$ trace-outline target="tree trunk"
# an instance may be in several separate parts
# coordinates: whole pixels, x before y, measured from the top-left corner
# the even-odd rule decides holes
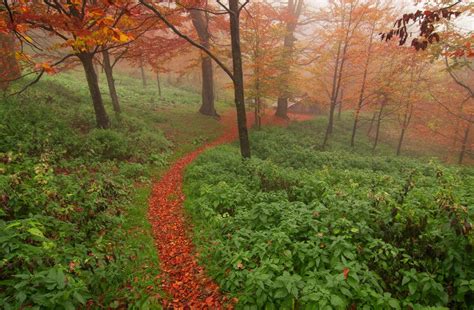
[[[357,105],[354,118],[354,122],[352,131],[351,140],[351,147],[355,147],[355,139],[361,110],[363,105],[366,85],[367,81],[368,71],[369,68],[371,55],[372,53],[373,37],[375,29],[375,22],[372,26],[371,31],[368,49],[367,58],[365,64],[363,76],[362,83],[359,95],[359,99]]]
[[[413,113],[413,106],[411,102],[411,95],[412,89],[410,89],[409,93],[406,99],[407,100],[406,104],[404,117],[403,119],[402,128],[397,148],[397,152],[396,154],[398,157],[401,153],[401,150],[405,135],[406,131],[408,128],[409,124],[410,124]]]
[[[9,86],[10,81],[20,77],[21,72],[17,61],[15,57],[15,43],[13,35],[9,33],[5,34],[0,32],[0,69],[1,67],[0,76],[0,89],[5,89]]]
[[[372,132],[373,126],[377,113],[378,112],[374,112],[372,118],[367,132],[367,136],[371,137],[370,136],[371,132]]]
[[[277,105],[276,116],[286,119],[288,119],[287,110],[288,112],[289,84],[289,79],[292,55],[293,53],[295,39],[294,34],[297,24],[299,18],[302,12],[304,0],[289,0],[287,9],[292,19],[287,23],[286,28],[286,33],[284,39],[284,47],[283,45],[284,53],[284,60],[283,77],[282,86],[283,88],[279,97],[278,96]]]
[[[214,116],[218,115],[215,109],[214,100],[214,81],[212,60],[208,55],[202,54],[201,57],[202,90],[201,94],[202,96],[202,103],[199,112],[205,115]],[[205,12],[200,10],[189,10],[193,24],[199,37],[201,45],[208,49],[210,48],[210,41],[209,43],[210,36],[208,30],[208,21]]]
[[[406,128],[402,128],[401,133],[399,139],[398,145],[397,147],[397,151],[396,155],[399,156],[401,154],[401,150],[405,134],[406,130]]]
[[[200,114],[211,116],[218,116],[216,109],[215,111],[214,98],[214,91],[213,70],[212,61],[210,57],[202,57],[201,61],[202,73],[202,104],[199,110]]]
[[[99,64],[96,62],[94,62],[94,68],[96,75],[98,84],[100,81],[100,73]]]
[[[287,113],[288,111],[288,97],[284,96],[279,96],[277,102],[277,109],[275,115],[281,118],[287,119],[288,117]]]
[[[255,100],[255,125],[256,129],[260,130],[261,128],[261,123],[262,113],[261,108],[260,88],[259,72],[258,65],[255,70],[255,74],[256,78],[255,83],[255,91],[256,95]]]
[[[140,68],[142,80],[143,87],[145,88],[147,87],[147,83],[145,71],[143,61],[143,59],[141,59],[140,62]]]
[[[383,103],[381,103],[380,109],[377,118],[376,132],[374,142],[372,151],[375,153],[376,148],[378,144],[380,133],[380,129],[383,112],[383,111],[385,104]]]
[[[115,113],[121,113],[121,110],[118,97],[115,86],[115,81],[113,77],[113,69],[111,65],[110,58],[110,56],[108,50],[104,50],[102,53],[103,57],[103,64],[106,77],[108,85],[110,95],[112,102],[113,108]]]
[[[358,126],[359,119],[361,110],[361,106],[359,104],[356,108],[356,110],[354,115],[354,119],[352,131],[351,138],[351,147],[353,148],[355,145],[355,139]]]
[[[161,87],[160,78],[159,72],[157,72],[156,75],[157,84],[158,90],[158,94],[161,99],[162,96],[162,91]]]
[[[471,126],[471,122],[469,121],[467,124],[464,134],[463,142],[462,145],[459,157],[458,164],[462,164],[464,160],[465,154],[466,152],[469,139],[469,135]]]
[[[255,125],[254,125],[257,130],[260,130],[261,128],[261,102],[259,97],[256,97],[255,100]]]
[[[229,0],[229,8],[232,14],[229,14],[230,22],[233,69],[233,80],[235,100],[235,104],[237,112],[237,119],[239,136],[241,155],[245,158],[250,158],[251,155],[248,134],[245,106],[243,71],[242,66],[242,58],[240,44],[240,28],[239,21],[240,17],[239,0]]]
[[[333,119],[336,101],[337,99],[337,95],[336,93],[337,89],[338,73],[339,69],[340,55],[342,46],[342,42],[339,42],[336,56],[335,69],[334,67],[333,80],[332,89],[330,101],[330,106],[328,120],[328,126],[327,126],[323,145],[323,149],[326,145],[329,137],[332,133],[333,129]]]
[[[341,90],[341,94],[339,99],[338,110],[338,114],[337,119],[340,120],[341,120],[341,115],[342,111],[343,101],[344,93],[342,88]]]
[[[106,110],[105,109],[99,87],[96,73],[94,69],[93,56],[95,56],[91,53],[82,52],[78,56],[83,66],[86,77],[88,84],[89,89],[95,112],[96,118],[97,127],[102,129],[109,128],[110,125]]]

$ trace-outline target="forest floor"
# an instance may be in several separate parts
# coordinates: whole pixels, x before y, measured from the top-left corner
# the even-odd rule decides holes
[[[159,257],[161,272],[160,276],[162,289],[168,299],[163,300],[163,307],[178,309],[184,307],[200,309],[232,308],[237,300],[229,300],[219,292],[219,287],[206,274],[204,268],[197,263],[199,254],[195,252],[190,233],[193,225],[186,219],[183,208],[183,203],[185,199],[182,188],[184,170],[197,156],[209,148],[236,140],[238,136],[235,118],[235,113],[228,112],[220,119],[225,131],[220,137],[190,152],[178,160],[167,170],[159,181],[154,184],[152,193],[149,202],[149,220],[152,226],[152,230]],[[289,121],[273,116],[267,116],[262,120],[263,124],[285,126],[291,121],[309,120],[312,116],[304,115],[290,115]],[[253,116],[250,112],[248,118],[248,124],[253,123]]]

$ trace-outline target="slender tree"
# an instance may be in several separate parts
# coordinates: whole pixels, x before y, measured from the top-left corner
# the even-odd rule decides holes
[[[276,117],[287,118],[288,102],[290,95],[289,88],[292,62],[296,38],[295,37],[295,32],[298,22],[303,10],[304,0],[288,0],[288,4],[286,8],[286,12],[288,16],[286,23],[286,32],[284,39],[282,57],[281,65],[282,67],[281,76],[282,74],[280,89],[280,94],[277,101]]]

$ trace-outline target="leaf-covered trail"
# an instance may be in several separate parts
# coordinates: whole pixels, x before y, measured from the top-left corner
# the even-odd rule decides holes
[[[215,309],[232,308],[233,301],[228,300],[225,296],[220,293],[218,285],[206,276],[204,268],[198,264],[191,237],[189,236],[190,228],[184,217],[183,203],[185,198],[182,190],[183,174],[187,165],[206,149],[225,143],[231,142],[237,138],[237,130],[235,118],[235,113],[222,116],[221,121],[224,126],[224,135],[186,155],[174,163],[158,182],[154,184],[152,194],[150,198],[148,216],[151,223],[154,237],[160,260],[162,290],[170,298],[162,301],[165,308],[182,309]],[[289,122],[272,116],[263,120],[266,124],[270,123],[276,125],[285,125]],[[290,118],[301,120],[309,117],[297,115]]]

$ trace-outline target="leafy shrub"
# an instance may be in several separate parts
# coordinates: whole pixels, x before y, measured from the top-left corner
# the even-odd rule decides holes
[[[100,129],[93,129],[88,135],[86,143],[86,147],[88,151],[92,153],[93,156],[97,156],[102,159],[115,159],[122,160],[130,158],[133,151],[130,146],[127,139],[121,134],[112,130]]]
[[[108,308],[148,304],[150,299],[141,284],[131,283],[135,272],[141,269],[145,261],[151,267],[154,257],[138,259],[143,247],[128,240],[130,225],[123,215],[138,212],[130,201],[133,180],[147,180],[151,154],[161,156],[171,145],[160,130],[149,128],[142,122],[138,122],[124,113],[122,123],[128,125],[105,130],[94,129],[91,105],[81,103],[81,97],[74,92],[66,91],[55,83],[41,82],[42,85],[58,94],[45,103],[48,96],[44,91],[33,88],[13,101],[0,101],[0,309],[51,309]],[[154,277],[150,272],[151,279],[143,279],[143,285],[152,285]],[[73,83],[80,88],[85,85]],[[146,199],[140,206],[146,205]]]
[[[239,298],[238,308],[293,309],[344,309],[355,307],[362,309],[421,309],[430,307],[468,309],[474,305],[474,236],[472,225],[474,219],[473,170],[442,166],[434,161],[423,163],[411,159],[386,156],[367,156],[363,149],[359,154],[334,144],[334,150],[318,152],[312,135],[316,130],[312,122],[292,126],[287,130],[278,128],[267,129],[253,134],[254,158],[242,162],[235,147],[225,146],[205,152],[188,168],[185,178],[186,206],[194,221],[196,238],[202,261],[223,289]]]

